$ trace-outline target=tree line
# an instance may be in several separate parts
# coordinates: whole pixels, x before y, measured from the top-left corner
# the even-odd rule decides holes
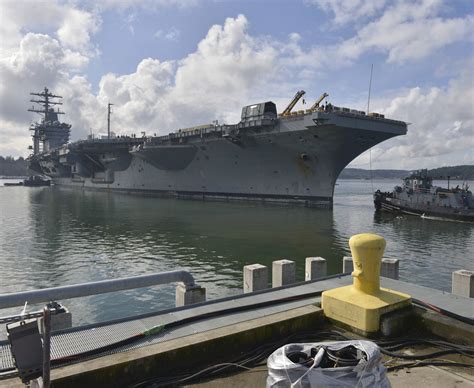
[[[7,157],[0,156],[0,176],[25,176],[30,175],[27,166],[27,162],[22,156],[15,160],[13,156],[5,156]]]
[[[408,176],[413,170],[401,170],[379,169],[370,171],[370,170],[350,168],[346,168],[340,174],[339,179],[402,179]],[[441,168],[428,169],[428,175],[435,179],[449,179],[464,180],[474,180],[474,165],[458,165],[460,166],[439,167]]]

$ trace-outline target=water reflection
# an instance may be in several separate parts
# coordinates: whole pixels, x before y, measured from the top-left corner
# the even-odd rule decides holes
[[[189,269],[206,288],[210,298],[239,293],[242,286],[242,266],[256,262],[269,266],[274,259],[288,258],[296,261],[299,281],[304,278],[304,258],[308,256],[322,256],[328,259],[330,272],[339,272],[342,253],[334,228],[333,211],[279,206],[265,206],[261,204],[187,201],[69,190],[55,187],[49,190],[30,191],[29,222],[33,226],[31,238],[36,257],[29,270],[41,277],[40,286],[49,286],[184,268]],[[114,310],[123,310],[120,306],[139,303],[138,310],[144,307],[168,307],[173,301],[173,288],[152,289],[145,292],[132,291],[111,297],[105,296],[90,298],[91,308],[95,311],[93,319],[101,319],[115,314]],[[133,308],[127,314],[135,312]]]
[[[386,256],[400,258],[400,279],[449,291],[451,272],[460,268],[473,269],[474,243],[474,225],[461,224],[374,212],[369,181],[340,181],[336,189],[334,210],[328,210],[231,202],[208,202],[165,199],[63,189],[58,187],[44,188],[0,188],[0,264],[3,270],[0,274],[1,293],[163,271],[180,268],[188,269],[206,289],[210,299],[242,292],[242,267],[247,264],[260,263],[271,267],[272,260],[288,258],[296,261],[298,281],[304,278],[304,257],[321,256],[327,258],[329,273],[339,273],[342,267],[342,256],[350,254],[347,242],[351,235],[363,232],[375,232],[387,238]],[[166,286],[73,300],[66,303],[74,312],[74,323],[95,322],[172,306],[174,302],[174,287]],[[376,188],[387,191],[395,185],[394,181],[373,182]]]
[[[400,269],[402,277],[406,279],[417,279],[419,283],[447,291],[451,291],[451,272],[460,269],[472,269],[474,253],[473,243],[474,237],[474,225],[444,220],[425,219],[417,216],[389,214],[391,213],[374,212],[374,222],[391,243],[387,247],[387,255],[398,257],[403,260]]]

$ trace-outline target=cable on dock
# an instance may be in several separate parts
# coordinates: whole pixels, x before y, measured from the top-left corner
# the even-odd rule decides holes
[[[270,300],[243,306],[238,306],[216,311],[209,312],[185,318],[161,325],[156,325],[137,334],[119,341],[84,352],[51,360],[51,366],[56,367],[61,366],[84,359],[97,357],[104,353],[117,350],[124,346],[132,344],[152,335],[156,335],[165,331],[206,319],[216,318],[222,315],[238,313],[250,310],[321,296],[322,290],[310,293],[290,296],[274,300]],[[405,360],[427,360],[449,354],[458,354],[474,358],[474,347],[458,345],[444,341],[428,340],[405,338],[406,339],[373,341],[379,345],[383,354]],[[275,349],[291,341],[297,341],[312,338],[340,340],[352,339],[336,331],[326,331],[315,334],[314,332],[296,334],[279,341],[263,345],[255,349],[251,353],[239,358],[233,363],[242,366],[254,365],[263,359],[267,358]],[[441,351],[420,355],[408,355],[392,352],[408,345],[416,345],[421,344],[442,347]],[[416,299],[412,299],[414,304],[468,324],[474,324],[474,320],[448,311]],[[203,377],[200,373],[196,376],[190,375],[175,376],[171,378],[166,378],[167,384],[184,382],[199,377]],[[221,373],[232,368],[239,368],[235,366],[219,364],[218,368],[207,368],[205,373]],[[12,372],[14,368],[1,370],[1,375]],[[406,363],[407,367],[414,367],[421,364],[417,363]],[[140,383],[137,387],[141,387]]]
[[[294,334],[282,339],[264,344],[243,355],[228,362],[210,366],[201,370],[197,370],[179,375],[160,377],[143,381],[131,386],[131,388],[155,387],[170,386],[195,383],[204,379],[212,378],[245,369],[246,370],[262,365],[263,361],[278,348],[290,342],[305,342],[327,340],[339,341],[355,339],[335,330],[329,330],[316,333],[312,331],[303,333]],[[442,341],[407,337],[401,339],[386,341],[387,340],[374,341],[379,347],[382,353],[400,359],[412,361],[404,364],[386,366],[388,371],[406,368],[410,368],[430,365],[445,366],[473,367],[473,364],[463,363],[445,360],[432,360],[446,354],[460,354],[471,358],[474,357],[474,348]],[[417,356],[399,353],[395,354],[387,350],[396,346],[400,348],[411,346],[416,344],[441,347],[443,350]]]

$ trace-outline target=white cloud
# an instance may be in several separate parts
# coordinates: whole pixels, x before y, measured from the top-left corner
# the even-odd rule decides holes
[[[0,132],[1,138],[0,151],[0,155],[5,156],[23,156],[27,155],[27,147],[32,143],[29,131],[28,130],[28,122],[24,123],[17,121],[11,121],[0,118]]]
[[[445,19],[435,16],[440,7],[439,2],[426,0],[414,3],[399,2],[388,8],[380,18],[368,24],[357,32],[356,36],[345,41],[339,46],[338,53],[341,58],[349,60],[355,59],[369,50],[375,50],[388,54],[387,63],[403,63],[425,58],[435,51],[452,43],[472,37],[474,30],[474,18],[470,15],[460,18]]]
[[[122,131],[130,130],[166,133],[179,127],[211,122],[215,118],[226,121],[238,121],[242,101],[248,102],[251,94],[259,91],[259,86],[267,85],[269,79],[276,74],[276,50],[263,41],[251,37],[246,31],[248,23],[245,16],[241,15],[236,18],[228,18],[222,26],[216,25],[211,27],[207,35],[198,45],[197,50],[178,62],[172,61],[161,62],[150,58],[141,61],[135,73],[119,76],[108,74],[102,77],[99,87],[98,99],[103,105],[107,101],[114,102],[114,116]]]
[[[101,19],[97,14],[78,9],[68,4],[64,4],[54,1],[46,1],[24,0],[20,1],[4,0],[0,2],[0,34],[2,38],[0,42],[0,58],[4,58],[14,54],[25,32],[33,31],[48,33],[53,32],[63,46],[79,52],[84,55],[91,55],[95,53],[95,49],[91,43],[91,36],[100,29]]]
[[[189,55],[180,62],[176,75],[176,84],[172,94],[174,100],[195,110],[195,104],[205,96],[205,110],[209,113],[217,110],[232,111],[232,115],[239,111],[241,102],[248,100],[250,92],[257,93],[262,86],[266,88],[268,92],[278,73],[277,51],[269,42],[251,37],[247,32],[248,21],[242,14],[235,18],[228,18],[223,26],[215,25],[211,27],[206,37],[199,43],[197,51]]]
[[[90,50],[91,48],[90,41],[93,34],[97,32],[100,26],[101,22],[97,15],[81,10],[69,8],[65,8],[64,11],[63,21],[60,27],[57,31],[57,34],[60,41],[65,47],[81,51]]]
[[[343,1],[329,0],[316,0],[312,3],[317,4],[322,9],[333,12],[335,17],[333,21],[337,24],[343,24],[361,19],[365,20],[372,16],[372,20],[361,26],[357,24],[355,35],[339,43],[324,47],[318,46],[310,50],[302,50],[295,41],[292,46],[295,63],[308,64],[313,60],[321,66],[347,66],[367,52],[380,52],[387,55],[387,62],[399,64],[416,61],[426,58],[434,52],[453,43],[465,40],[471,40],[474,35],[474,17],[470,15],[454,18],[442,17],[441,13],[445,8],[441,0],[422,0],[410,1],[400,0],[391,2],[354,0]]]
[[[143,9],[153,11],[168,7],[186,8],[196,6],[199,2],[199,0],[102,0],[99,2],[95,0],[83,0],[83,3],[90,8],[100,12],[108,10],[129,11],[127,10],[140,8]]]
[[[20,43],[19,50],[15,55],[0,60],[0,111],[0,115],[3,119],[12,120],[24,118],[25,97],[33,89],[41,89],[47,85],[52,88],[60,82],[66,79],[69,70],[82,66],[88,60],[79,54],[63,48],[57,40],[43,34],[27,33]]]
[[[106,124],[107,106],[108,101],[98,101],[97,97],[93,94],[92,86],[84,76],[76,75],[69,80],[60,83],[54,91],[63,96],[63,108],[66,113],[64,120],[73,124],[72,133],[74,139],[84,139],[91,131],[96,133],[100,130],[105,133]]]
[[[180,30],[174,27],[166,31],[164,30],[159,30],[155,32],[154,37],[157,39],[164,39],[170,41],[176,42],[179,40],[180,36]]]
[[[474,164],[474,82],[471,69],[474,63],[470,60],[466,62],[464,70],[459,76],[451,80],[445,88],[433,87],[425,91],[418,87],[414,87],[387,101],[375,102],[374,109],[384,113],[389,117],[401,119],[410,123],[407,135],[392,139],[374,148],[373,153],[374,168],[393,167],[395,161],[398,168],[407,168],[432,167],[453,164],[453,160],[463,159],[466,164]],[[368,152],[353,162],[353,166],[368,167]]]
[[[170,87],[174,76],[174,63],[169,61],[161,62],[158,60],[149,58],[141,61],[135,73],[118,77],[113,74],[106,74],[100,81],[97,99],[103,107],[109,102],[114,103],[114,120],[116,124],[114,127],[117,132],[125,132],[147,130],[161,122],[167,121],[166,107],[163,101],[169,92]]]
[[[387,0],[313,0],[308,2],[314,4],[320,8],[327,12],[330,12],[334,14],[334,22],[338,25],[342,25],[350,22],[352,23],[358,19],[367,19],[373,16],[385,6]]]

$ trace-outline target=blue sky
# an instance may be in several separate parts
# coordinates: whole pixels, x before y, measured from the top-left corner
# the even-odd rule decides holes
[[[371,107],[391,117],[410,122],[409,134],[383,143],[371,150],[375,168],[414,168],[461,164],[474,164],[474,95],[473,66],[474,2],[467,0],[444,1],[440,0],[338,0],[269,1],[153,0],[54,1],[4,0],[0,4],[0,155],[26,156],[30,140],[27,128],[36,117],[27,112],[29,92],[47,87],[64,96],[65,121],[72,123],[73,139],[83,138],[87,133],[105,131],[106,103],[114,102],[113,128],[119,133],[165,133],[180,127],[211,122],[215,118],[229,123],[238,121],[241,106],[269,99],[274,100],[281,111],[298,89],[306,89],[308,102],[327,91],[333,104],[366,110],[370,66],[374,65]],[[368,152],[351,163],[353,167],[368,168]]]

